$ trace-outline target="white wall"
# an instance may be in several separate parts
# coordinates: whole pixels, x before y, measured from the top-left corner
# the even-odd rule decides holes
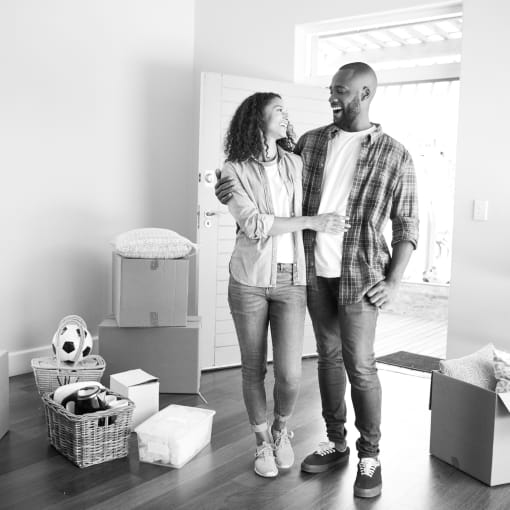
[[[192,166],[194,2],[187,0],[27,0],[3,0],[0,6],[0,95],[1,241],[0,348],[14,352],[48,345],[60,318],[69,313],[82,314],[92,332],[110,309],[110,239],[120,232],[141,226],[159,226],[173,229],[195,240],[195,172]],[[16,359],[11,358],[11,373],[16,372]]]
[[[510,102],[507,89],[510,82],[510,71],[505,52],[510,44],[510,35],[507,22],[510,16],[509,3],[503,0],[490,1],[490,8],[477,0],[464,0],[463,47],[460,94],[460,109],[456,182],[452,272],[449,310],[448,357],[455,357],[469,353],[491,341],[501,348],[510,351],[510,233],[510,167],[508,159],[508,120],[510,116]],[[473,199],[489,200],[489,222],[477,222],[472,219]]]

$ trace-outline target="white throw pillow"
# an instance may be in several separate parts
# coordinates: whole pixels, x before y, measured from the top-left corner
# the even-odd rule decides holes
[[[496,381],[493,362],[494,354],[494,346],[490,343],[479,350],[469,355],[457,359],[443,360],[439,361],[440,372],[449,376],[489,390],[494,391],[496,387]]]
[[[197,245],[172,230],[160,228],[141,228],[128,231],[118,235],[112,242],[116,253],[128,258],[167,259],[175,259],[189,257],[193,255],[197,252]]]
[[[497,381],[496,390],[494,390],[498,393],[503,393],[510,392],[510,354],[506,352],[494,349],[494,369],[495,377]]]

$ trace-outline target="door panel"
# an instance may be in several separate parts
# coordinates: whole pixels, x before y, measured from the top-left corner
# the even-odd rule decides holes
[[[240,364],[240,355],[234,328],[227,301],[228,271],[230,257],[235,241],[235,223],[227,208],[217,201],[214,194],[214,169],[222,167],[224,159],[223,139],[234,111],[245,98],[257,91],[273,91],[281,95],[289,112],[289,117],[298,136],[306,131],[330,123],[331,115],[327,100],[328,94],[327,89],[251,78],[210,73],[203,73],[201,79],[198,202],[198,228],[197,237],[200,249],[197,257],[198,293],[198,312],[202,319],[200,362],[202,368],[235,365]],[[305,341],[303,354],[308,355],[317,352],[310,320],[307,313],[305,328]],[[272,349],[267,356],[272,360]]]

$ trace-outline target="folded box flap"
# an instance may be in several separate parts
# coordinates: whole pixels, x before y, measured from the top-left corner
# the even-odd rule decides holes
[[[438,371],[435,371],[435,370],[431,372],[431,381],[429,391],[429,410],[433,409],[432,408],[432,395],[433,391],[434,377],[437,372],[438,374]]]
[[[503,393],[498,393],[498,396],[501,401],[505,406],[508,412],[510,412],[510,392],[507,392]]]
[[[159,381],[159,378],[151,375],[141,369],[135,369],[116,374],[111,375],[120,383],[128,387],[136,386],[153,382]]]

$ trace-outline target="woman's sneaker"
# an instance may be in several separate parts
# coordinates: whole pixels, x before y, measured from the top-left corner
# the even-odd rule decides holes
[[[255,457],[254,470],[257,475],[264,477],[276,477],[278,474],[278,469],[276,465],[275,458],[272,445],[264,441],[256,450]]]
[[[382,488],[381,465],[377,458],[366,457],[368,458],[361,458],[358,464],[358,468],[357,475],[354,486],[354,496],[365,498],[370,498],[378,496],[381,492]]]
[[[276,463],[278,468],[287,469],[291,467],[294,463],[295,458],[290,439],[294,436],[293,432],[288,432],[286,428],[281,431],[273,430],[274,446],[274,452]]]
[[[317,450],[305,458],[301,465],[301,470],[310,473],[317,473],[324,472],[336,466],[344,463],[348,460],[350,451],[348,447],[343,451],[341,452],[336,449],[333,442],[328,441],[326,442],[321,442]]]

